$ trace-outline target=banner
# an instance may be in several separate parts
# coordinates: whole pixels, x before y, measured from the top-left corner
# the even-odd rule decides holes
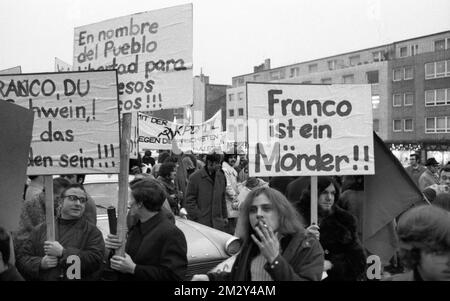
[[[200,124],[195,125],[181,124],[139,113],[139,146],[140,150],[151,149],[170,149],[175,152],[182,152],[191,151],[195,153],[206,153],[217,150],[225,151],[226,145],[226,132],[222,132],[221,121],[221,110],[219,110],[212,118]]]
[[[192,19],[192,4],[178,6],[131,15],[75,28],[74,45],[74,70],[94,70],[117,69],[119,76],[119,102],[121,113],[133,111],[148,111],[180,107],[193,104],[192,59],[193,44]]]
[[[56,57],[55,58],[55,72],[63,72],[72,71],[72,66],[69,64]]]
[[[317,85],[283,84],[247,83],[249,163],[249,170],[250,176],[260,177],[269,176],[309,176],[332,175],[374,174],[374,163],[372,129],[371,85]]]
[[[5,100],[34,111],[34,119],[33,136],[28,158],[28,175],[45,175],[87,173],[119,173],[119,142],[117,86],[117,75],[115,71],[97,71],[89,72],[51,73],[12,75],[0,75],[0,101]]]
[[[0,75],[9,74],[20,74],[22,73],[21,68],[21,66],[15,66],[17,67],[7,68],[9,69],[0,70]]]
[[[23,203],[24,185],[26,181],[27,157],[30,145],[33,126],[33,112],[24,108],[4,101],[0,101],[0,117],[1,121],[0,134],[0,223],[0,227],[4,228],[8,231],[13,231],[17,230],[19,223],[21,210]]]

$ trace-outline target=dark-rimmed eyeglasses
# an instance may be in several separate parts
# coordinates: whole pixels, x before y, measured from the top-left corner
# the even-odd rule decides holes
[[[63,196],[63,198],[66,198],[73,202],[78,201],[83,204],[87,202],[87,198],[86,197],[82,197],[74,195],[65,195],[67,196]]]

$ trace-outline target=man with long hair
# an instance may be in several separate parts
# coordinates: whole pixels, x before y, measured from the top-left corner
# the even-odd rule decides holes
[[[300,221],[300,217],[289,201],[278,191],[266,186],[253,190],[249,193],[241,207],[237,228],[239,228],[240,238],[243,242],[242,248],[236,259],[230,272],[218,272],[205,275],[195,275],[192,280],[197,281],[219,280],[234,281],[300,281],[310,280],[317,281],[321,280],[324,262],[324,252],[318,240],[314,237],[308,236]]]

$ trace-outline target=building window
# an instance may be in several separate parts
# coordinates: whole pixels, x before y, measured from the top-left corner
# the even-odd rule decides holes
[[[404,47],[400,47],[399,53],[400,51],[400,57],[406,57],[408,55],[407,51],[408,49],[405,45]]]
[[[383,51],[377,51],[372,53],[373,57],[373,61],[376,62],[383,61],[384,55],[383,56]]]
[[[291,68],[290,71],[290,77],[293,78],[291,77],[295,77],[299,76],[299,67],[294,67],[296,68]]]
[[[372,71],[366,72],[367,81],[370,85],[371,84],[379,83],[379,72],[378,70],[376,71]]]
[[[353,55],[355,56],[350,56],[349,59],[349,64],[352,66],[354,66],[358,64],[359,62],[360,64],[360,55]]]
[[[336,62],[337,64],[336,60],[330,60],[326,63],[328,64],[328,68],[329,70],[333,70],[336,69]]]
[[[278,71],[274,71],[270,73],[270,76],[271,80],[276,80],[280,79],[280,72]]]
[[[394,94],[393,97],[393,107],[401,107],[403,98],[403,95],[401,94]]]
[[[407,93],[405,94],[404,95],[404,106],[412,106],[414,102],[414,94],[412,93]]]
[[[398,81],[402,80],[403,76],[403,69],[399,68],[400,69],[394,69],[393,72],[393,81]]]
[[[256,81],[260,79],[260,75],[258,74],[257,74],[253,76],[253,79]]]
[[[401,132],[402,130],[402,120],[393,120],[393,131],[396,132]]]
[[[354,75],[345,75],[347,76],[343,76],[343,83],[346,84],[353,84],[354,82]]]
[[[332,83],[332,79],[330,78],[323,78],[322,80],[321,78],[321,83],[326,84],[331,84]]]
[[[442,77],[450,76],[450,60],[446,60],[448,61],[443,61],[433,62],[425,64],[425,79],[439,78]]]
[[[241,132],[243,131],[243,124],[239,124],[238,127],[238,131]]]
[[[235,110],[231,109],[229,111],[229,116],[232,117],[234,116],[234,111]]]
[[[434,41],[434,51],[440,51],[445,50],[445,39],[442,39]]]
[[[239,101],[243,101],[243,95],[244,93],[243,92],[239,92],[238,95],[238,99]]]
[[[373,122],[373,129],[375,132],[379,132],[379,119],[374,119]]]
[[[229,94],[229,101],[234,101],[234,94]]]
[[[408,80],[413,79],[414,75],[414,71],[413,67],[406,67],[404,68],[398,68],[393,70],[393,81]]]
[[[448,116],[444,116],[440,117],[436,117],[426,118],[425,125],[426,123],[425,132],[426,133],[450,133],[450,117]]]
[[[239,108],[238,110],[238,114],[239,116],[243,116],[244,114],[244,109],[243,108]]]
[[[405,68],[404,69],[404,80],[408,80],[413,79],[413,68],[411,67],[407,67]]]
[[[446,105],[450,105],[450,88],[445,89],[427,90],[425,92],[425,106],[431,106]]]
[[[303,81],[300,83],[305,84],[310,84],[313,82],[311,81]]]
[[[238,78],[238,84],[243,85],[245,82],[244,78]]]
[[[410,50],[411,48],[411,56],[414,56],[418,54],[418,46],[416,43],[415,45],[411,45]]]
[[[413,120],[411,119],[407,119],[405,120],[404,121],[404,131],[406,132],[410,132],[414,130],[413,127]]]
[[[229,132],[233,133],[235,130],[235,126],[233,125],[229,125],[228,130],[229,128]]]
[[[380,96],[378,95],[373,95],[372,98],[372,108],[374,109],[378,109],[380,102]]]
[[[313,72],[317,72],[318,70],[318,65],[316,64],[311,64],[309,65],[308,66],[308,70],[311,74]]]

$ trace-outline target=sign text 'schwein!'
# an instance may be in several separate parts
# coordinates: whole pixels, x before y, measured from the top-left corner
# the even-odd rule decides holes
[[[91,72],[51,73],[14,75],[8,75],[0,76],[0,101],[8,101],[34,111],[34,118],[33,135],[29,154],[27,175],[36,175],[69,174],[82,173],[119,173],[119,122],[117,88],[117,76],[116,71],[97,71]]]
[[[249,176],[331,175],[374,174],[373,138],[372,125],[371,85],[311,85],[247,83],[248,112]]]
[[[192,3],[168,8],[135,14],[75,28],[74,45],[74,70],[94,70],[117,69],[119,76],[119,104],[122,113],[133,111],[148,111],[180,107],[193,104],[192,63],[193,35],[192,30]]]

